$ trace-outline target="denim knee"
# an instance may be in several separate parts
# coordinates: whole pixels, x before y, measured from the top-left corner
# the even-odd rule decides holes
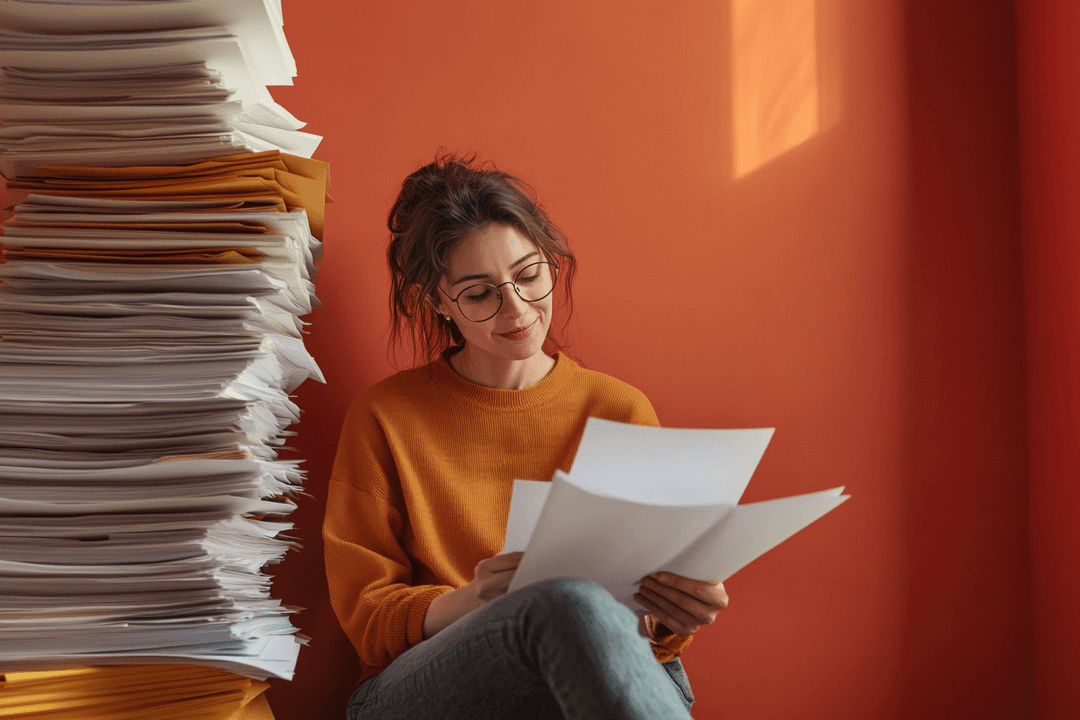
[[[563,606],[598,607],[617,604],[608,591],[598,584],[582,578],[567,577],[541,581],[522,588],[520,592],[527,595],[536,602],[543,605]]]
[[[517,591],[524,595],[523,599],[530,611],[542,614],[544,621],[574,625],[582,623],[590,627],[606,626],[623,628],[636,634],[637,622],[633,612],[619,602],[603,587],[591,581],[579,578],[559,578],[535,583]]]

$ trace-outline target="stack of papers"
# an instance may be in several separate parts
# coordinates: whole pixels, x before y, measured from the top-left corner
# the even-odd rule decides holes
[[[525,551],[508,590],[512,591],[538,581],[562,577],[583,577],[599,584],[640,615],[646,612],[633,598],[643,577],[663,571],[718,583],[847,500],[841,488],[751,504],[738,503],[773,434],[773,429],[719,430],[645,427],[589,418],[569,475],[558,470],[552,482],[516,480],[503,552]]]
[[[309,158],[322,138],[298,130],[305,125],[273,100],[266,86],[291,84],[297,70],[283,33],[280,0],[127,0],[120,2],[5,0],[0,4],[0,171],[7,178],[28,175],[41,165],[111,166],[188,163],[236,152],[275,149]]]
[[[8,420],[0,430],[0,559],[0,668],[45,666],[56,660],[103,663],[176,659],[233,669],[255,677],[291,677],[299,643],[285,607],[270,597],[263,567],[278,560],[293,543],[282,536],[303,478],[297,462],[276,457],[300,412],[288,395],[305,379],[323,377],[302,343],[300,318],[316,304],[313,280],[321,247],[313,228],[325,197],[325,165],[268,151],[189,166],[158,168],[42,168],[43,179],[11,183],[32,190],[3,225],[4,264],[0,264],[0,412]]]
[[[319,138],[297,131],[302,124],[272,100],[265,86],[289,83],[296,71],[282,32],[279,0],[127,0],[120,2],[1,0],[0,10],[0,169],[19,201],[3,215],[0,273],[0,674],[4,676],[0,713],[42,712],[41,717],[86,717],[90,707],[102,717],[269,717],[248,678],[291,678],[301,643],[288,608],[271,596],[266,567],[296,545],[288,518],[304,480],[298,461],[278,458],[300,413],[289,396],[303,380],[323,377],[303,344],[303,317],[317,305],[314,288],[329,176],[325,163],[309,159]],[[125,696],[119,686],[157,688],[157,692]]]

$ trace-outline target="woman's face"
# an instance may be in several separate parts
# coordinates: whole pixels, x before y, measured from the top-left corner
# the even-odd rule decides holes
[[[540,354],[551,320],[553,299],[551,294],[537,302],[525,302],[510,284],[521,270],[534,263],[548,260],[536,245],[516,229],[507,225],[492,223],[483,230],[460,241],[450,251],[447,260],[447,272],[440,281],[438,312],[453,319],[471,352],[486,355],[489,362],[502,360],[515,361],[527,360]],[[463,290],[478,283],[501,286],[502,304],[495,316],[481,322],[472,322],[464,316],[459,305],[475,301],[476,293],[461,295]],[[457,304],[448,298],[458,298]]]

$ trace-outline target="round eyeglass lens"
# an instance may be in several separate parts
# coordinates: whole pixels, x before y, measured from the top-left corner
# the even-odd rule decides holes
[[[528,302],[537,302],[547,297],[552,291],[554,287],[554,267],[548,262],[537,262],[524,267],[515,277],[514,286],[520,298]]]
[[[470,286],[460,293],[456,302],[463,315],[472,322],[483,322],[497,314],[502,304],[502,287],[484,283]],[[528,302],[537,302],[549,296],[554,288],[555,266],[547,262],[539,262],[528,265],[520,270],[512,283],[502,283],[512,285],[520,298]]]

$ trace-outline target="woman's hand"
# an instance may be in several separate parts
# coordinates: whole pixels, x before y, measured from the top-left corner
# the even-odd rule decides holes
[[[666,572],[661,572],[654,576],[644,577],[634,599],[649,611],[655,622],[662,624],[672,632],[679,635],[691,635],[704,626],[712,623],[720,611],[728,606],[729,599],[722,583],[712,583],[692,579]]]
[[[435,634],[469,612],[504,594],[523,555],[522,551],[494,556],[480,561],[474,569],[474,578],[466,585],[434,598],[428,608],[423,625],[423,635],[425,639]]]
[[[479,562],[474,569],[474,579],[465,587],[470,588],[477,601],[476,608],[505,593],[523,556],[523,552],[514,552],[494,556]]]

